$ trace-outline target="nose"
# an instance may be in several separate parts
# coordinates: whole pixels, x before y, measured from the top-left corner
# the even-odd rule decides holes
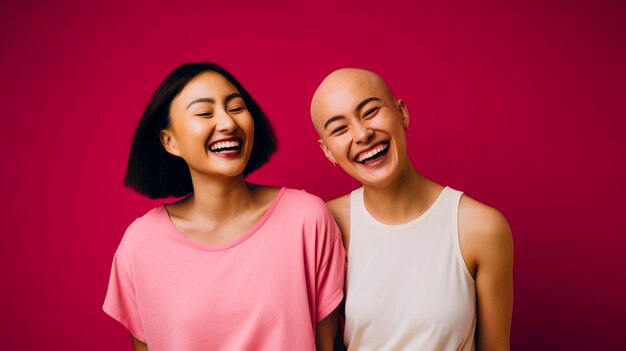
[[[374,134],[374,131],[370,128],[362,121],[359,122],[354,125],[355,140],[357,144],[367,144],[372,138]]]
[[[234,131],[237,127],[237,124],[227,111],[222,110],[215,115],[216,124],[216,128],[218,131],[226,133]]]

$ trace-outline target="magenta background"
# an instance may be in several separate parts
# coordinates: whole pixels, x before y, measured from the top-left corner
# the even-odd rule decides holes
[[[510,221],[515,239],[515,305],[512,335],[513,350],[611,350],[621,346],[626,325],[626,287],[624,255],[626,105],[626,6],[620,1],[575,1],[463,2],[328,1],[291,4],[165,1],[136,4],[72,1],[4,1],[0,4],[1,154],[0,211],[0,350],[112,350],[131,349],[127,331],[101,311],[113,254],[128,223],[155,205],[121,186],[132,132],[152,92],[168,72],[184,62],[210,60],[225,66],[239,78],[270,116],[282,144],[273,161],[251,177],[255,182],[301,188],[328,199],[352,190],[357,184],[327,162],[318,148],[308,112],[310,97],[322,77],[337,67],[352,66],[372,69],[387,79],[397,95],[407,101],[412,120],[408,137],[411,156],[420,172],[500,209]]]

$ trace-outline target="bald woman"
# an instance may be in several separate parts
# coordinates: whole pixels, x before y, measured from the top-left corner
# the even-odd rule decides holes
[[[457,191],[429,180],[416,171],[408,157],[405,132],[411,121],[404,101],[396,98],[382,78],[371,72],[358,69],[340,69],[326,77],[314,94],[311,106],[312,121],[320,137],[319,144],[328,160],[341,168],[362,184],[361,188],[327,203],[343,233],[343,241],[348,254],[348,267],[346,281],[346,319],[344,342],[349,350],[500,350],[509,350],[513,299],[512,277],[513,249],[512,235],[508,223],[500,212]]]

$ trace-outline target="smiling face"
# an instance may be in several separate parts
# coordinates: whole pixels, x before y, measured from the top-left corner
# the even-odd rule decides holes
[[[192,176],[199,174],[209,174],[227,176],[237,176],[242,174],[251,154],[254,138],[254,122],[238,90],[225,78],[219,73],[208,71],[199,74],[189,82],[177,97],[172,102],[170,108],[170,125],[161,131],[161,140],[166,150],[171,154],[183,158],[188,165]]]
[[[369,185],[382,185],[395,180],[409,163],[406,151],[405,129],[408,125],[408,114],[403,100],[396,100],[384,81],[378,76],[368,71],[353,69],[342,69],[334,72],[325,79],[315,93],[311,108],[312,119],[320,138],[319,143],[326,156],[331,162],[336,163],[350,175],[361,183]]]

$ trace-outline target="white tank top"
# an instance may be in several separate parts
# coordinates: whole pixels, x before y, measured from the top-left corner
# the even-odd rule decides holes
[[[407,223],[399,225],[386,225],[373,218],[364,206],[363,187],[351,192],[350,237],[346,283],[346,319],[344,341],[350,350],[371,351],[399,350],[474,350],[474,336],[476,320],[475,284],[462,258],[458,236],[458,208],[462,193],[446,187],[428,210],[419,217]]]

